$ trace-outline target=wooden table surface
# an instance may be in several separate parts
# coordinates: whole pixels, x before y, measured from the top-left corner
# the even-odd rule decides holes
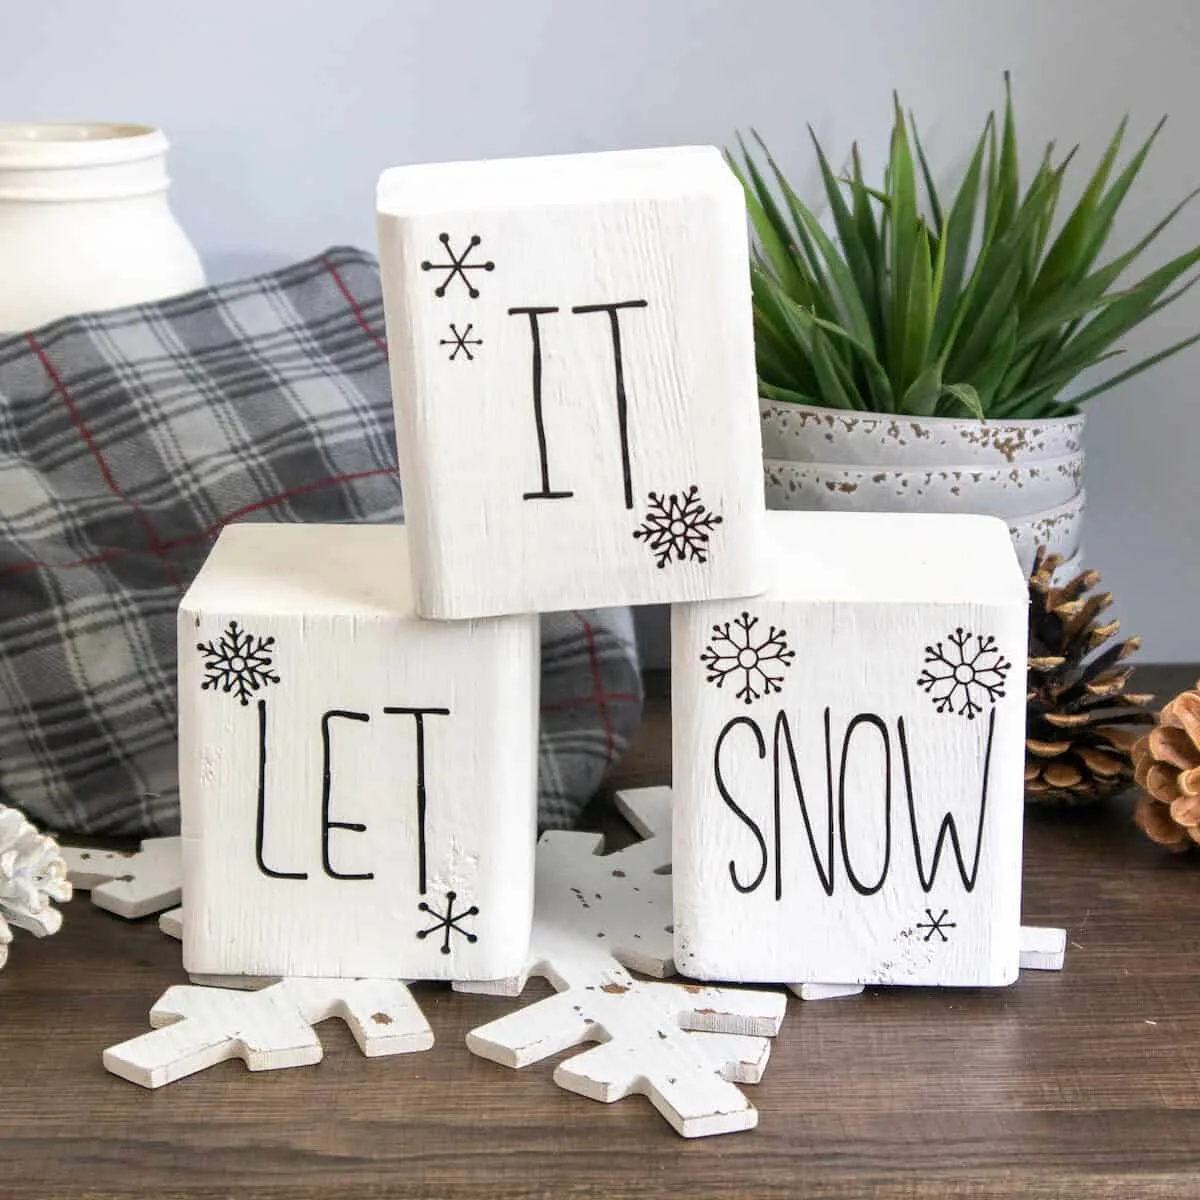
[[[1126,800],[1097,811],[1028,815],[1024,920],[1068,927],[1069,951],[1064,973],[1027,973],[1010,990],[876,990],[856,999],[803,1003],[793,998],[763,1082],[749,1090],[761,1113],[757,1131],[685,1142],[639,1096],[607,1107],[557,1089],[549,1062],[518,1073],[474,1057],[463,1047],[466,1031],[513,1008],[512,1000],[458,995],[432,985],[416,988],[438,1040],[431,1052],[371,1061],[359,1055],[343,1024],[322,1025],[325,1060],[319,1066],[252,1075],[234,1061],[150,1093],[104,1072],[100,1050],[145,1030],[149,1006],[168,985],[184,981],[178,944],[160,933],[153,918],[131,924],[97,910],[83,897],[69,905],[62,933],[40,942],[18,931],[0,985],[0,1196],[169,1196],[507,1198],[942,1196],[1200,1197],[1200,858],[1175,858],[1150,845],[1131,824]],[[612,782],[621,787],[668,781],[670,724],[662,699],[651,703],[639,740]],[[1195,681],[1195,668],[1145,668],[1138,682],[1165,696]],[[592,807],[593,820],[612,825],[602,803]],[[527,998],[549,993],[532,981]]]

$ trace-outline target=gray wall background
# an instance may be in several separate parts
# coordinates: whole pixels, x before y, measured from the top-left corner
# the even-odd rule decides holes
[[[816,194],[804,123],[811,122],[837,162],[856,138],[875,169],[886,151],[892,88],[916,111],[938,178],[958,172],[987,109],[1002,101],[1001,71],[1011,68],[1027,169],[1047,140],[1082,145],[1074,192],[1125,111],[1137,136],[1167,112],[1170,119],[1117,228],[1113,248],[1122,248],[1200,180],[1200,6],[1191,0],[699,0],[352,0],[213,0],[185,4],[146,0],[8,0],[0,6],[0,120],[105,119],[158,123],[171,137],[174,206],[216,280],[302,257],[341,241],[374,249],[373,188],[381,168],[407,162],[699,142],[729,144],[736,130],[757,126],[808,197]],[[1125,631],[1145,634],[1145,661],[1200,660],[1200,559],[1195,532],[1200,508],[1200,347],[1089,405],[1087,550],[1116,596]],[[1152,350],[1200,329],[1200,287],[1132,339],[1130,352]],[[1200,202],[1156,243],[1149,266],[1200,241]]]

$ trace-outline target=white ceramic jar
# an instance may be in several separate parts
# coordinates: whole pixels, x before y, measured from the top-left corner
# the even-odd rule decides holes
[[[142,125],[89,123],[0,125],[0,331],[22,331],[66,315],[154,300],[203,286],[205,277],[198,255],[168,206],[165,154],[169,144],[161,131]]]

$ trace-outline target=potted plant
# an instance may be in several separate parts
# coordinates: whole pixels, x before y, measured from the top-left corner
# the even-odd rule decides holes
[[[1059,196],[1075,151],[1057,157],[1052,143],[1022,192],[1008,74],[1003,120],[989,114],[956,192],[947,205],[938,193],[911,113],[907,123],[897,98],[886,173],[879,189],[867,185],[856,145],[846,177],[836,175],[814,134],[813,141],[832,222],[829,232],[799,198],[760,141],[761,162],[742,144],[742,164],[733,163],[744,185],[757,242],[751,264],[768,504],[779,507],[985,512],[1007,519],[1024,566],[1030,567],[1038,543],[1068,559],[1077,552],[1083,507],[1082,404],[1200,339],[1192,335],[1066,400],[1061,393],[1080,373],[1116,355],[1119,339],[1192,286],[1182,278],[1200,258],[1197,247],[1128,285],[1121,277],[1193,196],[1186,197],[1130,249],[1098,265],[1116,214],[1150,150],[1162,122],[1121,169],[1116,166],[1127,126],[1122,120],[1074,207],[1059,220]]]

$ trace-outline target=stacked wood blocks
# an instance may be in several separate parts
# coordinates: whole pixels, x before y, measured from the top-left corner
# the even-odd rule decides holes
[[[180,609],[180,700],[186,967],[201,974],[493,979],[520,974],[527,958],[533,895],[539,612],[621,604],[673,604],[675,956],[697,978],[825,983],[1009,984],[1018,966],[1025,586],[1003,524],[983,518],[765,514],[742,190],[714,148],[676,149],[398,168],[381,176],[377,206],[406,528],[242,526],[226,530]]]

